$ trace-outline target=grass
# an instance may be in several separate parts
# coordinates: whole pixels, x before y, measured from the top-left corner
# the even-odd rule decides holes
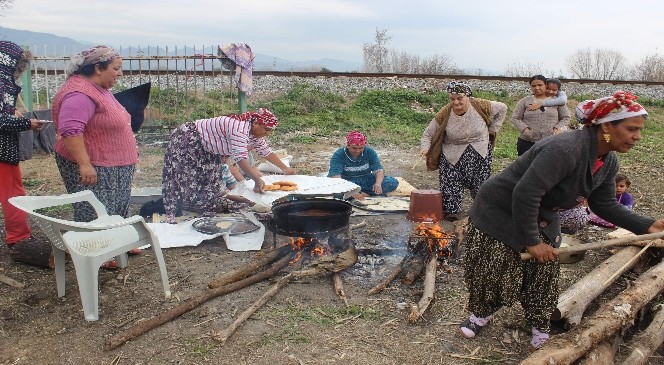
[[[184,346],[186,352],[189,356],[200,357],[206,356],[210,354],[211,350],[213,350],[215,346],[211,344],[204,344],[197,341],[193,339],[184,339],[183,344],[183,348]]]

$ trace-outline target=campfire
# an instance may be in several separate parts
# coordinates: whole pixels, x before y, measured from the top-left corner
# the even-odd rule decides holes
[[[457,243],[457,236],[453,233],[443,231],[440,225],[436,223],[422,222],[416,226],[413,234],[409,236],[408,243],[409,250],[416,252],[424,252],[435,255],[440,259],[443,259],[447,257],[454,257]]]

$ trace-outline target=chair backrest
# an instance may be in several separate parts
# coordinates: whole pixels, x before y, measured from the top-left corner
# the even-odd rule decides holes
[[[98,217],[108,216],[106,209],[102,203],[98,200],[92,191],[87,190],[71,194],[65,194],[57,196],[21,196],[9,198],[9,202],[17,208],[25,212],[34,219],[42,231],[51,241],[55,246],[63,250],[67,250],[62,237],[62,231],[67,231],[74,230],[78,231],[85,230],[73,225],[70,221],[52,217],[36,212],[37,210],[46,208],[66,205],[81,202],[88,202],[95,210]]]

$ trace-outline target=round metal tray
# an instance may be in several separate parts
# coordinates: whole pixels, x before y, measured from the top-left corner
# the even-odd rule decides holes
[[[252,232],[258,230],[260,227],[246,218],[236,217],[206,217],[196,220],[192,225],[192,227],[199,232],[207,234],[212,234],[229,233],[229,235],[237,235]],[[230,226],[225,229],[216,225],[223,222],[231,222]]]

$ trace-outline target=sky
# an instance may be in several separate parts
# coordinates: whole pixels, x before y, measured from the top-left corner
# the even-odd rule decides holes
[[[386,30],[390,38],[388,48],[426,58],[436,55],[447,55],[459,69],[503,72],[509,68],[536,65],[557,75],[569,75],[566,60],[576,51],[589,48],[618,51],[632,64],[664,50],[664,27],[661,19],[664,12],[664,0],[617,1],[613,0],[548,0],[467,0],[447,1],[400,0],[250,0],[238,1],[216,0],[89,0],[15,0],[9,9],[0,10],[0,26],[16,29],[50,33],[60,36],[118,47],[173,46],[202,46],[247,43],[254,52],[295,61],[315,60],[329,58],[361,63],[364,44],[374,42],[377,29]]]

